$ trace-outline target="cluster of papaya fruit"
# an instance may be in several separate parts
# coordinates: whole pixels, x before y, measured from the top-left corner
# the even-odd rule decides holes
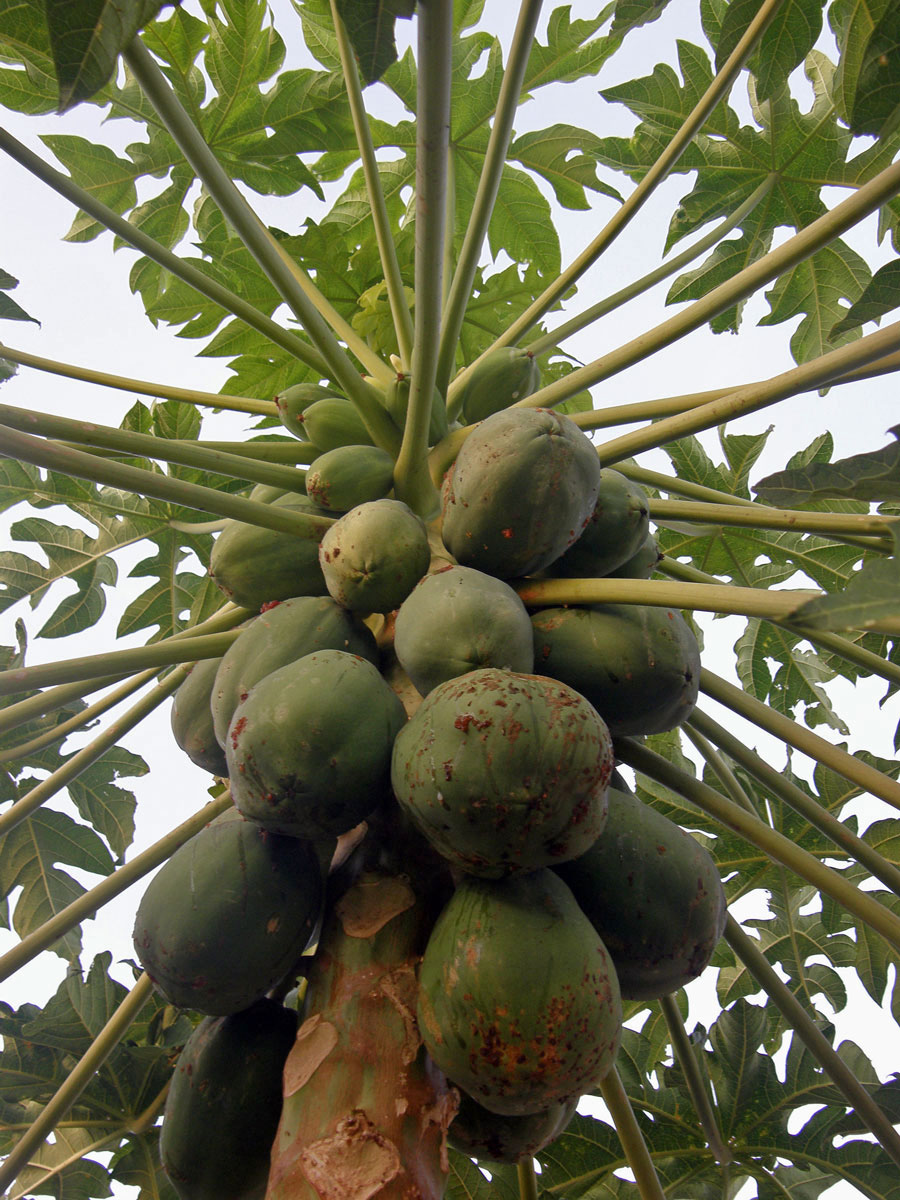
[[[302,1176],[310,1196],[339,1194],[342,1169],[393,1179],[410,1170],[410,1120],[480,1160],[514,1162],[543,1148],[565,1128],[578,1102],[613,1066],[622,1033],[622,1001],[656,999],[702,972],[724,928],[725,898],[713,861],[695,839],[638,799],[615,769],[613,738],[673,730],[696,703],[700,667],[697,641],[681,614],[666,608],[604,605],[527,610],[513,583],[534,576],[649,576],[658,560],[644,492],[615,471],[601,469],[592,443],[573,421],[548,409],[508,407],[538,385],[537,365],[522,351],[503,351],[475,373],[457,414],[472,428],[444,481],[440,517],[432,530],[391,494],[391,458],[372,444],[350,401],[302,384],[278,398],[284,425],[321,451],[306,476],[307,493],[264,497],[272,503],[339,517],[317,541],[233,523],[217,537],[210,573],[228,597],[256,612],[221,659],[198,663],[175,697],[171,723],[176,741],[198,765],[229,781],[235,808],[184,845],[152,880],[138,908],[134,947],[145,970],[169,1002],[205,1015],[181,1054],[167,1104],[161,1140],[164,1168],[183,1200],[281,1194],[274,1179]],[[396,1061],[396,1134],[375,1128],[364,1096],[351,1097],[347,1112],[326,1114],[300,1148],[294,1097],[341,1052],[346,1072]],[[347,1014],[378,996],[398,1026],[396,1060],[383,1043],[374,1054]],[[361,949],[420,909],[426,914],[386,966],[383,949],[360,964]],[[310,962],[306,1020],[280,1003]],[[334,846],[365,822],[369,828],[353,856],[335,870]],[[409,386],[400,378],[385,407],[402,424]],[[433,441],[448,432],[448,411],[438,396],[433,407]],[[414,1194],[442,1195],[441,1174]],[[332,1191],[315,1191],[316,1173],[325,1171]],[[411,840],[424,849],[404,863]]]

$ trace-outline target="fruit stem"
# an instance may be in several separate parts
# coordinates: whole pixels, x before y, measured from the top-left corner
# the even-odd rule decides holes
[[[666,994],[659,998],[659,1003],[669,1034],[675,1057],[683,1073],[700,1124],[706,1136],[709,1147],[719,1163],[724,1166],[734,1162],[734,1156],[722,1136],[703,1073],[685,1029],[679,1008],[673,994]]]
[[[871,792],[895,808],[900,809],[900,784],[866,763],[815,734],[782,714],[762,703],[706,668],[701,668],[700,688],[707,695],[781,740],[833,770],[863,791]]]
[[[409,370],[413,341],[413,323],[401,273],[380,177],[356,62],[344,24],[339,14],[336,0],[330,0],[332,16],[350,108],[358,145],[390,309],[397,338],[400,358],[405,370]]]
[[[234,293],[157,242],[78,185],[70,178],[57,171],[32,152],[5,130],[0,127],[0,148],[47,185],[140,252],[206,297],[216,303],[323,377],[329,373],[323,356],[311,345],[291,331],[286,330]]]
[[[745,810],[708,785],[631,738],[614,739],[616,753],[625,763],[683,796],[778,863],[783,865],[846,908],[855,916],[875,930],[895,949],[900,949],[900,918],[883,905],[785,836]]]
[[[538,1200],[538,1187],[533,1157],[517,1163],[517,1174],[520,1200]]]
[[[724,937],[740,962],[766,993],[834,1084],[842,1093],[859,1118],[894,1162],[900,1165],[900,1137],[887,1116],[858,1079],[851,1068],[844,1062],[769,963],[760,949],[729,913],[726,919]]]
[[[36,1117],[31,1127],[17,1143],[0,1167],[0,1192],[4,1191],[28,1163],[32,1155],[44,1142],[55,1126],[57,1121],[63,1117],[123,1037],[151,995],[153,986],[146,973],[142,973],[138,980],[51,1099]]]
[[[95,886],[81,895],[28,935],[0,957],[0,981],[7,979],[82,921],[93,917],[100,908],[165,861],[180,847],[216,817],[230,808],[232,804],[230,792],[226,789],[223,793]]]
[[[670,172],[720,101],[725,97],[754,49],[758,40],[781,6],[784,0],[765,0],[735,48],[689,115],[633,191],[586,249],[575,260],[488,349],[513,344],[544,315],[553,308],[556,303],[611,245]],[[464,386],[468,376],[485,354],[481,354],[451,385],[452,394]]]
[[[46,358],[0,344],[0,358],[5,358],[20,365],[27,366],[65,377],[165,400],[173,400],[200,406],[243,412],[254,415],[278,416],[277,406],[273,402],[182,388],[120,376]]]
[[[321,453],[311,442],[291,440],[287,441],[266,440],[246,441],[208,440],[198,439],[191,444],[232,454],[273,462],[308,465]]]
[[[111,427],[89,421],[83,421],[0,404],[0,425],[53,438],[117,451],[129,457],[145,457],[197,468],[205,471],[270,485],[301,493],[305,493],[305,474],[292,467],[268,463],[203,447],[189,440],[175,440]]]
[[[570,336],[640,295],[692,261],[719,242],[742,222],[770,192],[780,177],[773,170],[734,212],[711,231],[680,254],[556,328],[547,332],[525,347],[536,356],[555,347]]]
[[[74,449],[6,427],[0,427],[0,453],[36,465],[159,500],[305,538],[318,540],[335,519],[264,504],[204,486]]]
[[[896,894],[900,896],[900,868],[887,860],[873,847],[855,834],[841,821],[783,774],[771,766],[727,729],[707,715],[695,709],[687,724],[689,737],[692,730],[708,737],[761,783],[769,792],[791,808],[843,850],[852,859],[858,862]]]
[[[634,1176],[641,1200],[665,1200],[665,1195],[630,1102],[617,1070],[613,1067],[599,1083],[600,1094],[612,1117],[621,1145]]]
[[[495,110],[489,139],[471,212],[444,309],[436,378],[439,391],[445,395],[455,367],[458,344],[468,302],[506,161],[507,153],[541,8],[541,0],[522,0]]]
[[[742,506],[704,501],[685,501],[650,497],[650,518],[658,523],[667,524],[673,522],[697,522],[728,526],[771,529],[815,534],[840,540],[846,535],[867,535],[875,540],[875,545],[884,550],[890,541],[890,530],[898,517],[878,514],[815,512],[800,510],[770,508],[748,502]],[[872,541],[867,541],[868,549]]]

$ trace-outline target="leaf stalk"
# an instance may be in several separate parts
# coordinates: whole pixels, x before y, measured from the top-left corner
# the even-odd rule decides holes
[[[658,1000],[669,1034],[673,1052],[684,1076],[700,1124],[706,1136],[710,1149],[720,1164],[725,1165],[734,1162],[734,1155],[722,1136],[704,1078],[684,1026],[674,995],[666,994]]]
[[[613,1067],[599,1083],[600,1094],[613,1119],[620,1142],[635,1179],[641,1200],[665,1200],[665,1195],[630,1102],[617,1070]]]

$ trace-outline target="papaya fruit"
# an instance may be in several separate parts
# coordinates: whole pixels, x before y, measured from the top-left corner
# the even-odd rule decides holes
[[[393,486],[394,461],[390,454],[378,447],[366,445],[349,445],[337,447],[324,453],[316,459],[307,474],[307,488],[309,497],[323,509],[344,513],[358,505],[386,497]]]
[[[262,503],[270,503],[288,494],[287,490],[272,485],[258,484],[254,486],[249,495],[249,499]]]
[[[692,836],[636,796],[611,788],[609,794],[609,814],[605,830],[585,854],[555,868],[604,942],[615,965],[623,998],[634,1000],[655,999],[680,988],[704,971],[724,930],[727,902],[714,861],[704,847]]]
[[[269,1171],[271,1145],[275,1137],[282,1106],[282,1070],[296,1034],[297,1014],[272,999],[261,998],[247,1009],[229,1016],[204,1018],[189,1037],[178,1058],[166,1102],[160,1136],[160,1157],[163,1170],[181,1200],[263,1200]]]
[[[540,387],[541,375],[538,364],[532,352],[514,347],[500,347],[491,351],[474,368],[463,390],[459,405],[459,413],[465,424],[474,424],[530,395]]]
[[[372,445],[373,441],[353,402],[342,397],[328,397],[317,401],[305,409],[300,419],[305,437],[322,453],[340,446],[359,444]]]
[[[336,398],[347,399],[340,393],[315,383],[305,382],[290,386],[283,391],[275,395],[274,399],[280,420],[285,429],[303,441],[309,437],[303,421],[303,413],[319,400]]]
[[[445,545],[458,562],[506,580],[542,570],[560,557],[582,532],[594,509],[601,475],[597,453],[589,438],[568,418],[547,409],[508,409],[490,416],[474,429],[462,446],[442,492],[442,536]]]
[[[211,707],[211,698],[217,671],[223,659],[203,659],[194,664],[188,676],[175,693],[171,713],[171,728],[176,743],[196,765],[220,777],[228,774],[224,753],[216,738]]]
[[[400,664],[423,697],[439,684],[472,670],[492,666],[522,673],[532,673],[534,662],[533,639],[529,615],[519,595],[503,581],[469,567],[449,566],[422,579],[400,606],[395,622],[394,649]]]
[[[536,1113],[592,1090],[611,1068],[620,1045],[622,1021],[620,994],[614,968],[602,941],[562,880],[547,868],[501,880],[464,878],[437,920],[425,950],[420,970],[417,1012],[419,1027],[430,1055],[446,1076],[491,1112],[510,1115]]]
[[[531,1159],[563,1133],[574,1115],[579,1097],[553,1103],[546,1109],[535,1113],[507,1115],[492,1112],[461,1090],[459,1108],[448,1130],[447,1139],[451,1146],[470,1157],[489,1162],[513,1164]]]
[[[428,569],[431,557],[426,528],[421,519],[405,504],[397,500],[385,498],[359,505],[338,519],[323,537],[319,552],[320,565],[328,592],[337,603],[355,612],[386,613],[394,610],[403,602]]]
[[[663,556],[658,546],[656,539],[652,534],[648,534],[646,539],[632,557],[614,569],[607,572],[607,577],[620,578],[651,578]]]
[[[255,684],[235,710],[226,740],[226,755],[232,779],[232,793],[236,806],[247,816],[276,831],[316,840],[346,833],[389,796],[391,752],[395,736],[407,719],[402,703],[371,663],[356,655],[336,650],[322,650],[305,656],[269,674]]]
[[[379,655],[374,636],[368,627],[329,597],[302,596],[288,599],[268,608],[246,626],[222,658],[214,679],[208,703],[211,712],[215,739],[222,749],[223,764],[227,733],[235,708],[257,682],[276,669],[317,650],[336,649],[359,655],[377,665]]]
[[[138,906],[133,937],[136,955],[158,991],[172,1004],[214,1016],[230,1015],[250,1006],[285,976],[305,949],[318,917],[322,894],[322,878],[318,858],[312,846],[299,838],[277,836],[248,820],[231,820],[207,826],[177,850],[150,881]]]
[[[646,492],[619,472],[604,467],[594,510],[580,536],[553,565],[553,575],[592,578],[605,576],[629,560],[643,545],[649,533],[649,502]]]
[[[322,596],[328,593],[318,559],[319,539],[302,537],[232,520],[217,537],[210,556],[209,575],[231,602],[256,612],[266,603],[302,595]],[[299,494],[287,494],[272,501],[272,505],[311,514],[333,516]]]
[[[689,716],[697,700],[700,674],[700,655],[696,638],[680,613],[669,608],[632,605],[599,605],[586,608],[548,608],[532,614],[536,669],[562,681],[583,694],[605,719],[613,735],[643,735],[663,732],[677,727]]]
[[[411,381],[410,376],[399,372],[384,392],[384,403],[385,407],[399,429],[404,430],[408,410]],[[427,441],[430,447],[447,435],[449,429],[446,404],[440,391],[435,386],[433,390]]]
[[[392,781],[397,801],[438,853],[466,872],[492,879],[576,857],[600,835],[606,821],[606,796],[613,763],[611,740],[605,724],[588,702],[572,689],[546,677],[485,668],[456,677],[434,688],[397,736],[392,757]]]

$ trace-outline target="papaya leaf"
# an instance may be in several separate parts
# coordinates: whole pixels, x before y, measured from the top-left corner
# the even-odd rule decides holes
[[[112,1180],[124,1186],[137,1189],[137,1200],[178,1200],[178,1195],[165,1173],[160,1159],[159,1146],[160,1131],[157,1127],[140,1134],[129,1133],[110,1161],[110,1175]]]
[[[900,40],[900,20],[895,6],[888,0],[861,0],[856,4],[847,7],[847,17],[842,28],[840,61],[836,83],[835,95],[838,112],[854,133],[889,134],[895,126],[900,104],[900,73],[897,62],[897,47]]]
[[[396,18],[411,18],[415,10],[416,0],[338,0],[337,9],[346,27],[365,83],[370,84],[378,80],[384,72],[398,58],[394,37],[394,26]]]
[[[146,775],[150,769],[142,758],[120,746],[114,746],[77,776],[68,786],[69,795],[80,813],[107,841],[117,859],[121,859],[133,840],[136,799],[132,793],[118,786],[115,781],[120,778],[133,778]]]
[[[483,1169],[464,1154],[451,1148],[449,1152],[450,1172],[445,1195],[446,1200],[513,1200],[520,1200],[516,1168],[486,1162]]]
[[[6,319],[22,321],[29,321],[39,325],[41,323],[25,311],[11,296],[7,293],[18,286],[19,281],[9,273],[4,270],[0,269],[0,319]]]
[[[58,1200],[88,1200],[95,1197],[99,1200],[112,1194],[106,1167],[85,1155],[96,1139],[97,1131],[80,1127],[55,1129],[53,1142],[44,1144],[30,1156],[29,1163],[17,1176],[16,1185],[21,1192],[53,1195]],[[47,1173],[61,1167],[57,1174],[42,1183]]]
[[[833,327],[830,334],[831,338],[870,321],[879,321],[881,317],[900,306],[900,262],[894,260],[879,268],[854,304],[848,310],[846,316]]]
[[[855,455],[832,463],[828,461],[813,461],[807,465],[775,473],[762,479],[754,488],[760,501],[774,506],[796,508],[813,501],[831,498],[850,498],[872,502],[900,500],[900,439],[878,450]],[[896,440],[900,438],[900,424],[890,429]]]
[[[174,0],[74,0],[44,0],[49,37],[59,85],[58,111],[64,112],[79,102],[91,97],[106,84],[114,72],[119,55],[143,26],[153,19],[164,5]]]
[[[615,13],[611,30],[613,34],[623,34],[635,28],[653,22],[661,16],[670,0],[616,0]]]
[[[822,0],[787,0],[764,32],[750,62],[750,67],[756,77],[757,99],[766,100],[783,86],[788,76],[803,60],[816,43],[822,28]],[[720,69],[757,13],[758,7],[753,0],[735,0],[726,9],[716,45],[716,69]]]
[[[15,65],[9,69],[0,69],[0,103],[12,110],[31,114],[48,113],[56,107],[58,91],[45,13],[42,5],[32,3],[28,0],[17,0],[0,6],[0,61]]]
[[[897,618],[900,614],[900,558],[898,552],[900,537],[895,524],[892,528],[895,552],[888,558],[871,558],[852,577],[843,591],[814,599],[799,607],[791,614],[791,620],[815,630],[867,629],[880,620]]]

